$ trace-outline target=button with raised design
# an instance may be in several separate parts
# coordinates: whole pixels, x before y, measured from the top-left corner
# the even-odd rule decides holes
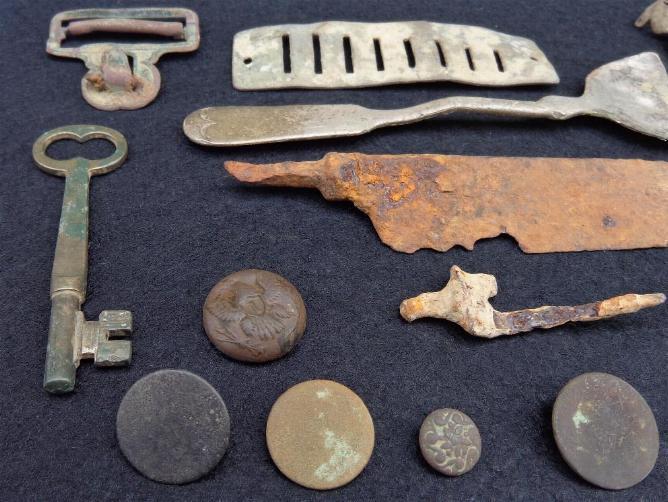
[[[429,465],[440,473],[450,476],[459,476],[471,470],[479,460],[481,453],[481,438],[477,427],[471,418],[459,410],[446,408],[433,411],[424,420],[419,433],[419,445],[423,456]]]
[[[229,275],[216,284],[207,297],[203,310],[203,324],[208,337],[216,347],[229,357],[242,361],[255,362],[265,362],[280,358],[290,352],[303,335],[306,324],[306,312],[303,300],[297,289],[286,279],[271,272],[254,269],[247,269]]]

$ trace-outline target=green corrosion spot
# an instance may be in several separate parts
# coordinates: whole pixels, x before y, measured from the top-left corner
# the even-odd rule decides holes
[[[73,239],[82,240],[87,239],[88,223],[88,191],[89,179],[88,162],[84,159],[74,159],[75,165],[66,178],[66,184],[61,215],[59,233]]]

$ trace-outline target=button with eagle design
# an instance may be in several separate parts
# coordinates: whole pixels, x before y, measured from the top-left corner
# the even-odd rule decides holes
[[[216,347],[229,357],[246,362],[265,362],[277,359],[289,353],[303,335],[306,324],[306,310],[301,296],[297,289],[283,277],[268,271],[253,269],[248,269],[233,273],[219,281],[210,292],[203,306],[203,324],[208,337]]]

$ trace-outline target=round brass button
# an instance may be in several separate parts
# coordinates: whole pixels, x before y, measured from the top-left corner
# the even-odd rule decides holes
[[[621,489],[628,488],[642,481],[653,469],[658,456],[659,438],[657,426],[653,413],[644,399],[631,385],[617,377],[603,373],[586,373],[575,378],[566,384],[558,395],[553,408],[552,421],[554,437],[560,452],[570,467],[582,477],[591,483],[606,489]]]
[[[280,396],[273,406],[268,417],[266,435],[268,448],[272,459],[280,471],[292,481],[305,487],[320,490],[333,489],[347,484],[360,474],[370,459],[375,441],[373,421],[363,401],[350,389],[336,382],[325,380],[312,380],[295,385]]]
[[[306,324],[306,310],[301,296],[296,288],[284,278],[271,272],[253,269],[248,269],[231,274],[216,284],[207,297],[203,309],[203,324],[208,337],[218,349],[228,356],[238,360],[252,362],[265,362],[280,358],[290,352],[303,335]]]

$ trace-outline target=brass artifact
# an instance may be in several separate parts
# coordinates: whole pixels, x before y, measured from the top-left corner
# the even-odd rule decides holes
[[[232,63],[234,88],[241,90],[280,89],[285,88],[347,88],[418,82],[449,81],[478,85],[503,86],[558,83],[560,78],[544,54],[533,41],[480,27],[419,21],[368,23],[337,21],[326,21],[312,24],[289,24],[254,28],[237,33],[234,38]]]
[[[458,476],[470,471],[477,463],[481,454],[481,440],[478,428],[471,418],[459,410],[445,408],[433,411],[425,419],[420,429],[419,436],[419,444],[422,455],[429,465],[437,471],[448,476]]]
[[[149,479],[166,484],[183,484],[195,481],[211,471],[218,465],[228,448],[230,435],[230,419],[225,403],[217,391],[204,379],[187,371],[179,370],[160,370],[147,375],[134,383],[124,396],[117,413],[116,422],[116,435],[121,450],[132,466]]]
[[[127,142],[120,132],[105,127],[88,125],[72,125],[51,130],[39,137],[33,145],[33,157],[39,168],[48,173],[65,178],[65,189],[52,272],[50,291],[52,305],[49,332],[44,379],[44,388],[51,393],[65,393],[74,390],[76,371],[81,359],[92,358],[96,366],[116,366],[129,364],[131,359],[131,341],[118,338],[130,336],[132,329],[132,317],[129,311],[107,310],[100,313],[98,321],[86,321],[80,307],[85,302],[88,264],[88,202],[90,177],[110,172],[119,167],[127,157]],[[112,155],[103,159],[90,160],[79,157],[66,160],[55,160],[45,153],[50,144],[63,139],[71,139],[82,143],[91,139],[104,139],[113,143],[116,149]]]
[[[217,283],[208,295],[203,308],[203,324],[208,337],[217,348],[230,357],[238,360],[252,362],[265,362],[280,358],[290,352],[303,335],[306,324],[306,310],[301,296],[296,288],[284,278],[268,271],[249,269],[233,273]]]
[[[325,380],[311,380],[295,385],[282,394],[272,407],[267,422],[266,433],[267,445],[272,459],[280,471],[293,482],[311,489],[326,490],[341,487],[356,478],[368,463],[374,447],[375,437],[373,421],[363,401],[350,389],[336,382]]]
[[[560,452],[567,464],[584,479],[597,486],[612,490],[620,490],[636,485],[649,475],[657,460],[659,449],[659,435],[657,425],[651,409],[639,392],[621,378],[605,373],[585,373],[569,381],[559,393],[553,407],[552,416],[553,433]]]
[[[657,35],[668,35],[668,0],[657,0],[649,6],[645,10],[635,22],[635,26],[642,29],[649,21],[653,33]]]
[[[81,80],[82,94],[86,101],[94,107],[103,110],[136,109],[144,107],[153,101],[159,92],[161,81],[160,75],[155,65],[163,54],[194,51],[198,48],[200,37],[198,16],[192,10],[179,8],[124,8],[120,9],[85,9],[61,12],[52,18],[47,45],[47,52],[56,56],[81,59],[89,70]],[[69,37],[89,34],[96,32],[141,34],[167,37],[176,40],[164,44],[156,43],[92,43],[74,47],[63,47],[62,43]]]
[[[316,188],[329,200],[350,200],[370,217],[382,241],[397,251],[411,253],[423,247],[445,252],[457,244],[471,250],[477,240],[507,234],[514,237],[524,252],[533,253],[643,248],[668,246],[668,163],[636,160],[477,157],[430,155],[375,155],[330,153],[319,161],[257,165],[226,161],[225,168],[240,181],[267,185]]]
[[[486,274],[470,274],[453,265],[450,271],[450,279],[442,291],[425,293],[403,301],[400,307],[401,316],[409,322],[426,317],[445,319],[460,325],[464,330],[472,335],[485,338],[491,338],[531,331],[537,328],[546,329],[570,322],[594,321],[636,312],[642,309],[656,306],[665,302],[666,296],[660,293],[648,294],[628,294],[579,306],[549,306],[506,312],[499,312],[490,304],[489,299],[497,294],[497,283],[494,276]]]
[[[606,64],[588,75],[583,96],[579,97],[547,96],[536,102],[474,97],[449,97],[401,109],[380,110],[345,104],[270,106],[228,106],[203,108],[188,115],[183,124],[184,133],[195,143],[213,146],[232,146],[361,135],[381,127],[407,124],[456,112],[479,113],[521,118],[536,118],[564,120],[583,115],[605,118],[638,132],[668,141],[668,75],[657,53],[647,52]]]

